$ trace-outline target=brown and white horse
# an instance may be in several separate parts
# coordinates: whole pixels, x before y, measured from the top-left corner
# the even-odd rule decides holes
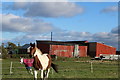
[[[30,43],[30,57],[31,55],[34,59],[33,66],[35,70],[34,71],[34,76],[35,80],[37,80],[37,76],[38,70],[41,70],[41,78],[44,80],[46,78],[48,78],[49,70],[50,72],[50,67],[52,67],[55,71],[56,72],[58,73],[57,67],[58,66],[54,64],[53,65],[52,60],[49,54],[41,54],[43,53],[39,50],[41,49],[39,49],[35,46],[35,42],[34,44]]]

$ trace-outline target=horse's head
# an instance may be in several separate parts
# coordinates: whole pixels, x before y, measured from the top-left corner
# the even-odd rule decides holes
[[[30,57],[34,56],[34,54],[36,50],[35,43],[31,44],[33,43],[30,43]]]

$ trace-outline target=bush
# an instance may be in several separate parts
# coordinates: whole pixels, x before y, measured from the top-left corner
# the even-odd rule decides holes
[[[8,54],[3,54],[1,55],[2,59],[6,59],[10,57],[9,56]]]
[[[3,46],[2,48],[2,58],[5,59],[9,57],[8,54],[7,48],[6,50]]]
[[[12,53],[11,58],[20,58],[22,56],[26,58],[29,58],[29,54],[13,54]]]

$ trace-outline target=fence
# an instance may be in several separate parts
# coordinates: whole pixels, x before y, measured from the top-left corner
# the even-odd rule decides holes
[[[118,65],[117,61],[115,62],[116,61],[110,62],[102,62],[102,61],[100,62],[96,61],[98,62],[92,61],[63,61],[58,64],[59,65],[58,69],[59,67],[59,72],[64,74],[64,75],[68,73],[68,74],[73,72],[78,74],[79,73],[86,72],[86,74],[89,73],[93,74],[95,73],[96,75],[97,71],[99,73],[103,73],[103,71],[109,74],[115,73],[117,76],[118,72]],[[12,61],[9,63],[3,63],[3,65],[8,65],[2,68],[3,73],[0,75],[4,75],[3,76],[7,74],[8,75],[14,75],[12,74],[17,75],[23,74],[21,75],[26,74],[26,75],[28,74],[26,70],[24,65],[19,63],[20,62],[12,62]],[[50,74],[54,76],[54,71],[52,69],[51,73],[53,74]]]
[[[11,69],[16,68],[26,68],[24,67],[13,67],[13,62],[11,62],[10,64],[10,68],[9,72],[10,70],[10,75],[13,74],[13,70]],[[93,72],[93,62],[90,62],[90,70],[92,74]],[[52,69],[52,73],[53,75],[53,71]]]

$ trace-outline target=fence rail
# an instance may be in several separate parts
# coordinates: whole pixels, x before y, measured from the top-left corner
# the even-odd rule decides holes
[[[109,63],[105,64],[107,63],[103,63],[101,64],[108,65],[108,67],[102,66],[100,64],[99,69],[96,67],[95,68],[96,63],[97,65],[98,63],[90,61],[88,62],[84,62],[80,61],[82,62],[79,61],[79,63],[83,63],[80,65],[88,65],[86,66],[79,67],[79,69],[72,69],[71,67],[67,67],[68,69],[63,68],[65,67],[60,66],[59,68],[60,70],[58,71],[75,71],[75,70],[79,71],[80,69],[80,71],[84,69],[85,70],[90,69],[88,70],[92,73],[94,73],[95,70],[102,70],[102,71],[106,70],[107,71],[112,70],[117,70],[118,66],[117,67],[118,64],[117,63],[113,64]],[[12,62],[10,63],[2,63],[5,64],[10,65],[6,68],[2,68],[0,70],[2,69],[4,71],[5,70],[9,70],[9,73],[10,75],[14,73],[22,73],[26,72],[25,68],[22,63],[20,67],[16,66],[16,65],[21,63],[17,62]],[[24,69],[22,72],[22,70],[19,72],[14,71],[17,69]],[[62,62],[66,62],[68,61],[64,61]],[[0,75],[5,75],[3,74],[2,74]],[[112,68],[107,68],[110,67]],[[74,60],[74,62],[75,62],[75,61]],[[78,61],[77,62],[78,64]],[[110,66],[111,65],[113,66]],[[105,69],[103,69],[103,68],[104,68]],[[115,69],[113,69],[113,68],[114,68]]]

